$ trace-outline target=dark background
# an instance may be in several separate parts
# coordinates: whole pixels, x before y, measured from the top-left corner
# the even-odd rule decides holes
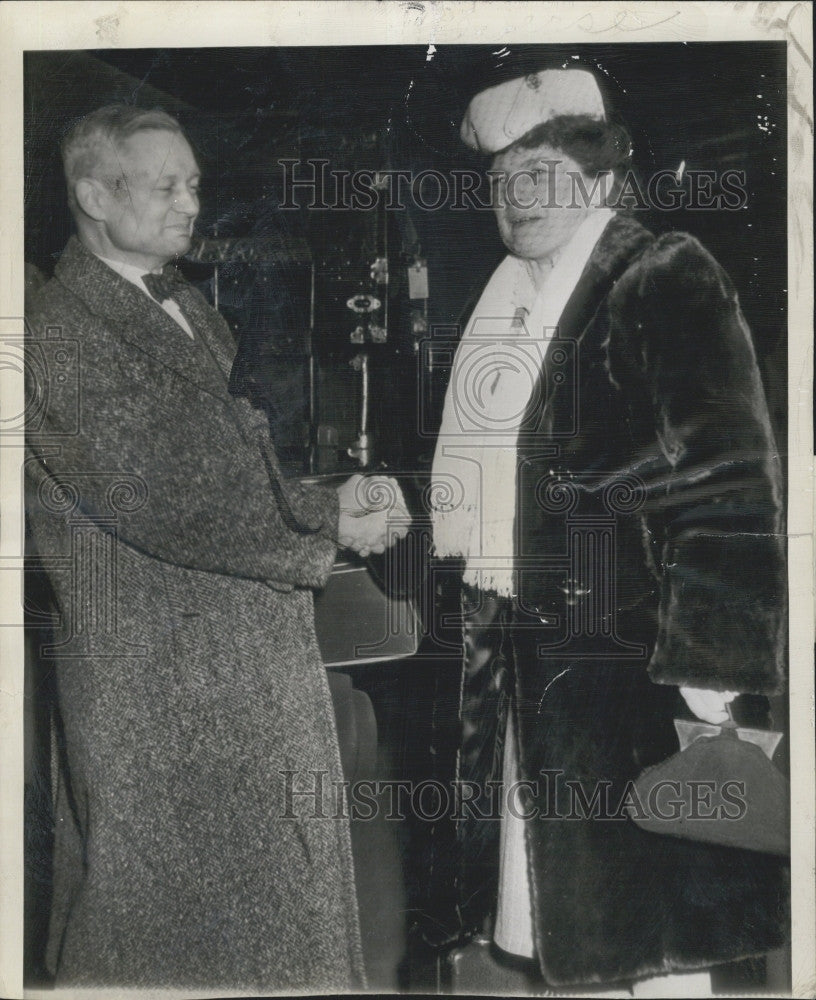
[[[325,157],[334,168],[441,170],[488,166],[458,142],[459,122],[470,98],[483,87],[544,68],[578,64],[596,69],[609,106],[633,133],[634,165],[643,178],[660,169],[744,170],[748,201],[740,211],[649,211],[638,216],[652,230],[684,229],[699,237],[730,273],[752,331],[783,463],[787,431],[786,87],[784,42],[554,46],[438,46],[431,58],[424,47],[248,48],[28,52],[25,57],[25,260],[49,277],[71,231],[57,142],[79,118],[103,104],[117,101],[164,109],[180,118],[201,159],[204,173],[200,235],[276,238],[283,249],[274,260],[219,265],[219,306],[235,332],[240,357],[266,408],[279,449],[293,470],[303,465],[306,348],[311,262],[317,267],[318,317],[316,344],[320,422],[335,428],[340,446],[329,467],[352,467],[343,451],[356,434],[359,412],[357,375],[349,367],[348,319],[329,306],[359,289],[374,253],[374,212],[282,211],[282,157]],[[429,262],[429,324],[453,324],[503,253],[491,212],[422,211],[409,203],[389,217],[393,307],[388,343],[372,349],[372,418],[376,435],[375,462],[410,470],[427,463],[431,443],[417,434],[416,407],[431,390],[417,378],[417,355],[403,270],[418,254]],[[427,657],[350,671],[372,698],[393,775],[418,779],[446,772],[435,738],[434,706],[455,706],[459,669]],[[35,974],[47,916],[48,870],[47,770],[43,746],[30,738],[26,772],[29,803],[27,881],[27,969]],[[430,854],[424,831],[402,831],[410,923],[435,907],[425,895]],[[207,293],[212,294],[212,266],[188,263],[186,273]],[[49,682],[29,676],[29,706],[41,713]],[[747,988],[765,973],[755,969],[727,980],[733,989]],[[779,700],[776,723],[784,726],[784,704]]]

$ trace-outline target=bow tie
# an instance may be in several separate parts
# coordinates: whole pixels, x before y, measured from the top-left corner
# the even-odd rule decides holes
[[[149,292],[160,304],[167,299],[173,299],[179,287],[184,284],[184,280],[175,268],[159,274],[145,274],[142,278],[144,284]]]

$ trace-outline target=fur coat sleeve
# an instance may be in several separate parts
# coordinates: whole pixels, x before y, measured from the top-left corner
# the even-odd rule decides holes
[[[656,462],[645,456],[638,469],[647,487],[645,526],[661,584],[658,637],[649,668],[652,680],[661,683],[769,694],[781,689],[786,619],[785,538],[782,527],[779,465],[752,341],[734,289],[726,273],[695,238],[677,232],[659,238],[619,280],[610,298],[609,366],[611,376],[630,399],[633,423],[642,428],[642,440],[657,441]]]

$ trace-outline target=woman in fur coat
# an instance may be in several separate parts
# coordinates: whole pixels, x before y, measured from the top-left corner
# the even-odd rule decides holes
[[[694,237],[677,232],[656,239],[639,224],[612,211],[602,186],[629,161],[629,136],[607,121],[599,87],[588,71],[548,70],[493,87],[472,99],[460,133],[468,146],[493,156],[494,210],[508,255],[491,277],[464,331],[455,358],[433,465],[434,545],[438,559],[459,561],[463,640],[458,779],[469,801],[458,824],[457,910],[462,932],[475,932],[489,915],[499,951],[529,959],[550,987],[632,983],[647,996],[654,976],[678,975],[681,995],[708,993],[710,965],[767,952],[785,940],[788,902],[784,860],[756,851],[712,846],[641,830],[625,810],[627,789],[644,768],[678,750],[672,720],[679,714],[717,724],[727,720],[736,695],[769,695],[781,689],[785,639],[785,574],[778,463],[751,337],[728,275]],[[499,823],[493,794],[504,783]]]

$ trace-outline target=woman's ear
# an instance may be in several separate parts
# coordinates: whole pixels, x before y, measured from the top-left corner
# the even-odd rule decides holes
[[[95,178],[81,178],[76,183],[74,189],[75,200],[83,213],[96,221],[102,221],[106,218],[110,193],[103,183]]]

